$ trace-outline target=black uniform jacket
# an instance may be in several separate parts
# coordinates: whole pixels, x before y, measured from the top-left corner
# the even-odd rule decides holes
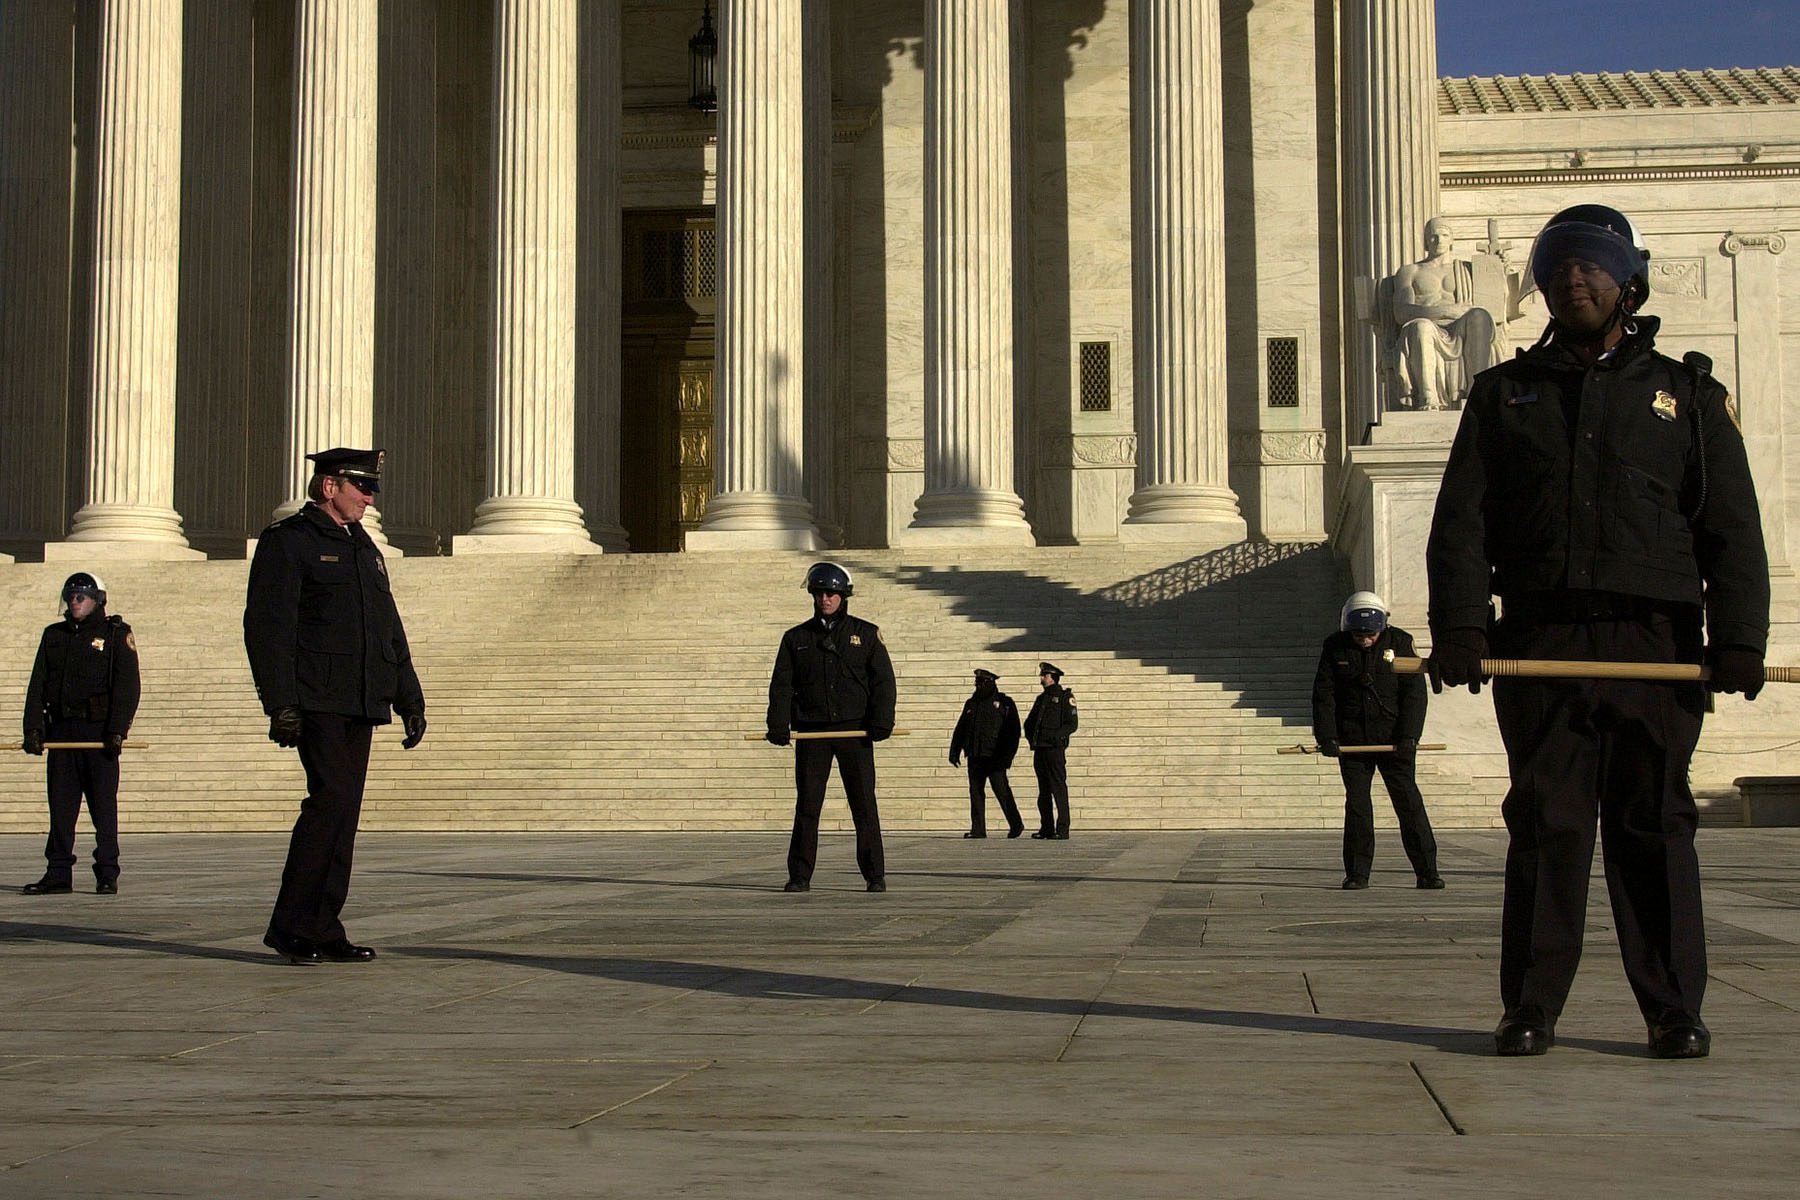
[[[1010,767],[1016,754],[1021,732],[1020,720],[1015,702],[1005,693],[996,690],[985,693],[978,691],[967,700],[953,734],[951,755],[968,755],[971,760],[1003,770]]]
[[[767,723],[771,733],[786,730],[873,729],[892,730],[895,721],[896,683],[892,664],[876,625],[846,614],[829,627],[816,617],[787,631],[781,639],[770,683]]]
[[[1029,744],[1036,749],[1065,749],[1078,726],[1078,715],[1072,691],[1063,688],[1059,685],[1053,685],[1041,691],[1023,725],[1023,732]]]
[[[1485,626],[1490,592],[1506,600],[1565,590],[1626,596],[1705,610],[1710,644],[1765,650],[1771,590],[1759,511],[1734,404],[1717,380],[1654,351],[1655,318],[1638,317],[1637,330],[1591,367],[1553,341],[1481,373],[1473,383],[1439,492],[1427,553],[1432,630]]]
[[[28,686],[22,722],[26,733],[45,729],[53,721],[69,719],[104,723],[105,733],[127,735],[140,701],[141,688],[138,653],[130,627],[121,617],[107,616],[99,608],[80,624],[68,617],[44,629]]]
[[[244,621],[245,641],[253,677],[266,713],[289,707],[388,722],[391,707],[403,713],[423,713],[424,701],[382,556],[358,522],[341,527],[316,505],[308,504],[295,514],[266,528],[258,541],[250,571]]]
[[[1390,744],[1402,739],[1418,740],[1422,736],[1427,706],[1427,686],[1423,675],[1397,675],[1384,655],[1390,650],[1397,656],[1415,656],[1413,637],[1406,630],[1390,625],[1365,652],[1346,631],[1335,633],[1325,639],[1312,690],[1313,735],[1318,742],[1334,741],[1347,745]]]

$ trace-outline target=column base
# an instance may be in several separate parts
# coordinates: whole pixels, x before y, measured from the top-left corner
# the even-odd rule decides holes
[[[150,540],[104,539],[96,538],[91,540],[47,542],[44,547],[44,562],[132,561],[181,561],[202,560],[208,557],[202,552],[181,543]]]
[[[359,523],[384,557],[401,558],[406,556],[404,550],[391,544],[386,537],[377,505],[371,504]],[[270,524],[276,523],[299,512],[308,502],[304,499],[288,501],[276,508],[271,518]],[[246,557],[253,557],[259,536],[246,539]]]
[[[600,525],[590,524],[588,528],[589,538],[606,554],[630,553],[629,534],[623,527],[616,524]]]
[[[1014,492],[997,489],[959,489],[926,492],[918,499],[912,523],[892,538],[894,547],[953,546],[1034,546],[1036,540],[1030,525],[1024,518],[1022,501]]]
[[[471,534],[454,535],[449,546],[453,557],[480,555],[525,554],[561,554],[594,555],[603,553],[603,549],[584,534],[554,533]]]
[[[1214,549],[1246,540],[1248,530],[1234,494],[1229,488],[1183,484],[1164,484],[1140,488],[1130,496],[1127,516],[1118,529],[1120,542],[1161,544],[1182,543]]]
[[[717,494],[709,501],[702,526],[687,533],[683,542],[688,552],[708,552],[763,549],[817,551],[827,548],[812,521],[810,505],[802,498],[775,492],[745,492]]]

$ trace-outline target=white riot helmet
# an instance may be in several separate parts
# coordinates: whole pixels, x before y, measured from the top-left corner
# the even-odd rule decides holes
[[[1389,610],[1385,603],[1377,594],[1367,591],[1360,591],[1351,595],[1342,607],[1340,615],[1340,631],[1354,633],[1380,633],[1387,627]]]

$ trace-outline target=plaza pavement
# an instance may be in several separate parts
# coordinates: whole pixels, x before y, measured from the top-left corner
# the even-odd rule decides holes
[[[764,834],[364,835],[347,918],[353,937],[380,948],[374,964],[289,967],[259,945],[286,840],[274,836],[126,836],[120,896],[0,897],[0,1197],[927,1197],[1790,1197],[1800,1167],[1800,830],[1702,830],[1713,975],[1706,1011],[1717,1041],[1710,1060],[1668,1063],[1647,1058],[1596,877],[1587,957],[1551,1055],[1526,1061],[1492,1058],[1502,834],[1482,831],[1443,835],[1444,893],[1415,892],[1392,829],[1384,829],[1371,890],[1341,893],[1336,836],[1317,833],[1093,833],[1060,844],[890,832],[888,894],[864,894],[846,835],[827,835],[811,894],[781,895],[785,838]],[[0,880],[19,885],[42,869],[38,838],[0,837]]]

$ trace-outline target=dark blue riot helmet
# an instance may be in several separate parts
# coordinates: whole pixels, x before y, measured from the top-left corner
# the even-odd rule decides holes
[[[827,561],[814,564],[807,573],[804,588],[810,594],[836,593],[847,598],[853,594],[853,583],[848,570],[837,563]]]

